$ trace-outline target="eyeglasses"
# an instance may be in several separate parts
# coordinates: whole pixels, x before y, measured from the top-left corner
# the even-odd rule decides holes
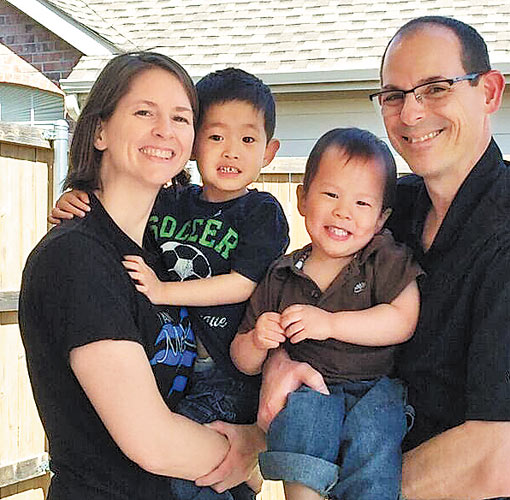
[[[406,94],[413,93],[418,103],[430,105],[436,105],[449,94],[452,86],[456,83],[463,81],[474,81],[485,73],[480,72],[476,72],[448,79],[444,79],[421,84],[409,90],[383,90],[369,95],[370,100],[377,103],[380,107],[382,114],[386,116],[399,113],[404,105]]]

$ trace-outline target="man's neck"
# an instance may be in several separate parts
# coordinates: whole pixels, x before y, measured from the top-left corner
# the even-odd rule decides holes
[[[453,168],[437,176],[428,177],[424,177],[425,184],[431,203],[431,207],[427,215],[424,226],[422,237],[422,244],[425,251],[429,249],[433,242],[445,218],[448,211],[460,188],[486,150],[490,141],[490,136],[485,147],[478,155],[477,154],[469,164],[464,167],[460,166],[454,169]]]

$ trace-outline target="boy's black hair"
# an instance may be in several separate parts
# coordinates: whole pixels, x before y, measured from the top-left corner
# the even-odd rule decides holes
[[[210,73],[202,78],[196,85],[199,101],[199,115],[197,125],[197,130],[200,128],[202,121],[210,106],[235,101],[242,101],[250,104],[257,110],[263,113],[264,117],[264,125],[267,141],[268,143],[273,137],[276,122],[275,113],[275,104],[273,96],[269,87],[259,78],[241,69],[231,67],[226,69],[220,70]]]
[[[385,184],[384,188],[382,209],[383,211],[393,206],[396,194],[396,183],[397,177],[395,160],[386,143],[367,130],[352,127],[350,128],[338,128],[331,130],[320,137],[314,146],[307,160],[303,183],[303,187],[305,194],[307,192],[318,171],[322,156],[327,149],[331,147],[336,147],[346,154],[349,160],[353,158],[378,161],[383,167],[385,172]]]
[[[404,37],[426,27],[428,25],[437,26],[441,26],[451,30],[456,36],[461,46],[461,62],[464,70],[467,74],[472,73],[485,73],[491,70],[490,62],[487,47],[485,42],[479,33],[471,26],[459,20],[442,16],[423,16],[411,20],[402,26],[391,39],[386,48],[383,56],[380,69],[381,77],[386,54],[391,43],[398,37]],[[471,85],[476,86],[479,80],[475,79],[470,81]]]

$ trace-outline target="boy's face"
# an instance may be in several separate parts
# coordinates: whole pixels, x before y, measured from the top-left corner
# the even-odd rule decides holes
[[[275,138],[267,143],[264,125],[264,115],[250,104],[242,101],[230,101],[213,105],[207,110],[197,134],[194,149],[194,154],[204,185],[204,196],[209,201],[224,201],[241,196],[247,192],[247,186],[257,179],[261,169],[272,161],[279,147],[279,143]]]
[[[385,181],[384,167],[375,159],[347,158],[344,151],[335,146],[331,146],[323,153],[318,170],[306,194],[300,185],[298,189],[298,210],[305,218],[305,224],[312,241],[312,256],[322,259],[346,259],[347,263],[358,251],[366,246],[372,238],[383,226],[391,210],[382,211],[383,194]]]

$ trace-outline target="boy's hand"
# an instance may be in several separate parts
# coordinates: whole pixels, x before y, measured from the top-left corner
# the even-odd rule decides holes
[[[127,270],[129,275],[135,282],[135,286],[138,291],[146,295],[153,304],[165,304],[163,295],[164,295],[163,289],[164,285],[158,278],[155,273],[144,261],[142,257],[134,255],[123,256],[125,260],[121,262]]]
[[[275,312],[266,312],[259,316],[256,322],[253,332],[253,342],[256,348],[263,350],[267,350],[277,348],[280,344],[286,340],[285,334],[284,330],[280,324],[280,314]]]
[[[66,192],[61,195],[57,201],[55,206],[48,217],[48,222],[52,224],[59,224],[62,219],[72,219],[75,215],[79,217],[84,217],[90,210],[90,200],[88,195],[85,191],[73,190],[72,191]]]
[[[290,339],[290,342],[294,344],[306,339],[325,340],[332,337],[332,313],[311,305],[296,304],[286,308],[281,314],[281,326],[284,328],[286,337]]]

